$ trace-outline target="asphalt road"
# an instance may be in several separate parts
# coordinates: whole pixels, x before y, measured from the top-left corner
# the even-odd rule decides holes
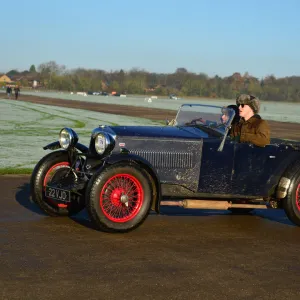
[[[150,215],[144,224],[135,231],[125,234],[109,234],[96,231],[91,227],[85,211],[74,218],[53,218],[43,215],[29,199],[29,176],[0,176],[1,203],[0,218],[1,225],[0,234],[1,255],[0,266],[0,299],[183,299],[300,299],[300,229],[289,222],[282,210],[255,211],[252,215],[236,216],[226,212],[209,211],[205,212],[186,210],[175,208],[167,210],[161,215]]]

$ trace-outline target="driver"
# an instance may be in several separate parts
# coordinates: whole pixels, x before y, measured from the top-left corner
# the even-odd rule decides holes
[[[262,119],[258,114],[260,107],[260,103],[259,99],[252,95],[242,94],[236,99],[236,103],[239,109],[239,116],[241,117],[240,121],[232,126],[230,134],[233,139],[239,142],[244,143],[251,143],[257,146],[263,147],[270,143],[270,131],[269,127],[268,122]]]

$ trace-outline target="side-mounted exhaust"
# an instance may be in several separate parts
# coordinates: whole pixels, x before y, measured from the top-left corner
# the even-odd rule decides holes
[[[243,208],[264,209],[268,209],[267,205],[263,204],[246,204],[232,203],[227,201],[207,200],[202,200],[184,199],[186,200],[178,201],[162,201],[161,200],[160,205],[165,206],[177,206],[182,207],[188,209],[204,209],[223,210],[227,210],[230,208]]]

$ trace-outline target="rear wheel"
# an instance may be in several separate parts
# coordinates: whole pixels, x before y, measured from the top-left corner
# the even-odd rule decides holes
[[[32,174],[31,179],[31,192],[32,200],[47,214],[51,216],[70,216],[76,214],[84,208],[84,203],[83,199],[78,198],[79,196],[72,195],[72,202],[66,204],[62,202],[58,201],[45,197],[45,189],[46,185],[52,182],[61,182],[62,186],[68,186],[72,185],[75,181],[75,176],[70,170],[70,164],[68,160],[68,153],[61,151],[56,151],[58,152],[53,152],[45,156],[36,166]]]
[[[111,166],[106,169],[92,178],[87,189],[87,209],[92,221],[99,230],[110,232],[127,232],[141,225],[149,213],[152,201],[152,194],[151,185],[147,173],[138,166],[126,165],[120,165],[116,166]]]
[[[286,197],[283,201],[283,207],[285,211],[286,214],[290,220],[291,221],[297,225],[300,226],[300,173],[298,173],[292,181],[290,186]]]

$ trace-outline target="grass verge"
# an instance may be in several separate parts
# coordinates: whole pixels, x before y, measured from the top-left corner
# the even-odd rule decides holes
[[[31,174],[33,170],[33,168],[15,168],[11,167],[13,168],[0,168],[0,175],[9,175],[13,174],[16,175]]]

